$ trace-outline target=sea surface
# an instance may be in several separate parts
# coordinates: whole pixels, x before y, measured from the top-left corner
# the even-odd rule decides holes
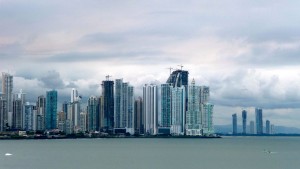
[[[300,168],[300,137],[225,137],[220,139],[201,139],[179,138],[132,138],[88,139],[44,140],[0,140],[0,169],[296,169]],[[12,154],[11,156],[5,156],[6,152]]]

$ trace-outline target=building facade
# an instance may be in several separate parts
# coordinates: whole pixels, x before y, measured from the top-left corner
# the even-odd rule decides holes
[[[158,89],[156,85],[152,84],[148,85],[147,83],[143,88],[143,113],[145,118],[144,119],[144,131],[146,135],[155,135],[159,132],[157,132],[158,122]]]
[[[46,94],[46,109],[45,128],[48,130],[56,129],[57,127],[57,91],[55,90],[51,90],[53,91],[47,91]]]
[[[235,135],[237,134],[237,114],[233,114],[232,117],[232,134]]]
[[[169,84],[161,84],[161,120],[160,127],[169,128],[171,127],[171,121],[172,99],[172,89],[173,87]]]
[[[103,102],[101,104],[102,108],[101,113],[101,129],[105,132],[109,133],[113,133],[114,125],[114,82],[109,80],[104,80],[106,81],[102,81],[102,100]]]
[[[3,115],[3,119],[5,126],[12,126],[12,122],[8,117],[9,113],[12,113],[13,111],[13,80],[13,76],[8,73],[3,72],[2,75],[2,94],[3,100],[7,100],[5,102],[5,104],[8,104],[4,107],[6,107],[5,111],[6,111]]]
[[[260,135],[263,134],[263,112],[261,108],[257,108],[255,109],[256,125],[256,134]]]
[[[243,127],[242,125],[243,129],[242,134],[244,134],[244,136],[247,132],[247,112],[248,111],[244,110],[242,112],[242,117]]]
[[[185,116],[186,108],[185,110],[186,104],[185,106],[186,100],[185,87],[183,86],[181,87],[173,87],[172,90],[172,117],[170,133],[173,135],[184,135],[185,131]]]
[[[200,90],[200,86],[196,86],[195,83],[194,79],[191,84],[188,88],[188,110],[186,113],[186,135],[195,136],[203,135],[202,134],[202,127],[201,118],[200,103],[199,105],[200,100],[200,96],[199,94]]]

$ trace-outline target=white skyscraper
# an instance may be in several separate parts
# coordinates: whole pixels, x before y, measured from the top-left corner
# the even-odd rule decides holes
[[[143,109],[143,113],[145,118],[144,122],[145,134],[155,135],[157,134],[158,120],[158,90],[156,85],[150,84],[151,85],[146,84],[143,88],[143,102],[144,100]]]
[[[73,88],[72,87],[71,96],[71,103],[75,102],[76,100],[77,102],[79,97],[77,89]]]
[[[81,105],[81,100],[77,90],[78,89],[72,88],[71,95],[71,99],[70,106],[68,108],[68,118],[72,124],[72,127],[73,125],[75,131],[79,131],[81,129],[80,125],[80,121]]]
[[[185,129],[185,91],[185,87],[181,86],[183,87],[176,87],[172,88],[172,118],[171,129],[170,131],[172,135],[184,135]]]
[[[186,113],[186,135],[196,136],[201,135],[202,124],[201,123],[201,114],[199,100],[200,102],[200,97],[198,93],[200,92],[200,86],[195,86],[195,83],[194,78],[190,86],[188,86],[188,110]]]

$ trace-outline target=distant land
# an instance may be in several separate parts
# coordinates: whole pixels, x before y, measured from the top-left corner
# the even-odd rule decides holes
[[[282,134],[300,134],[300,130],[299,128],[291,127],[279,126],[275,126],[275,133]],[[232,125],[217,125],[213,126],[215,127],[215,132],[218,133],[223,133],[225,134],[232,133]],[[242,131],[242,125],[238,125],[238,133],[241,133]],[[249,133],[249,128],[251,127],[247,126],[247,133]]]

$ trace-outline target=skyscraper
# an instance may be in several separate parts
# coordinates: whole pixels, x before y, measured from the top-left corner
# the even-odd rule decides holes
[[[78,100],[79,97],[77,89],[73,88],[72,87],[71,96],[71,103],[72,103]]]
[[[177,71],[173,71],[170,75],[167,81],[168,84],[172,84],[173,87],[177,87],[186,86],[188,85],[188,71],[182,70],[175,70]]]
[[[45,130],[45,124],[46,108],[46,98],[43,96],[39,96],[38,99],[36,106],[37,107],[37,111],[36,130],[40,131]]]
[[[171,130],[170,130],[172,135],[184,135],[185,131],[185,111],[186,113],[185,106],[186,100],[185,87],[183,86],[181,87],[173,87],[172,90],[172,115]]]
[[[66,101],[64,101],[62,105],[62,111],[64,112],[65,116],[65,121],[67,119],[68,107],[68,102]]]
[[[151,135],[155,135],[157,134],[158,120],[158,90],[156,85],[152,84],[148,85],[149,84],[145,84],[143,88],[143,113],[145,118],[144,119],[144,128],[145,134]]]
[[[210,103],[206,103],[204,104],[203,104],[201,109],[202,117],[202,122],[203,134],[208,135],[213,134],[214,132],[213,114],[214,112],[214,105]]]
[[[141,97],[138,97],[135,101],[134,108],[135,114],[134,119],[135,117],[135,123],[134,121],[135,126],[134,129],[135,127],[135,132],[138,134],[144,134],[144,122],[143,105],[143,101]]]
[[[250,121],[250,134],[255,134],[255,128],[254,121]]]
[[[106,132],[111,133],[113,132],[114,124],[114,82],[108,79],[104,81],[103,80],[101,85],[102,87],[102,97],[103,101],[102,105],[103,107],[103,111],[101,111],[101,117],[104,117],[102,118],[101,119],[101,128]]]
[[[271,134],[271,125],[269,120],[266,120],[266,134]]]
[[[236,135],[237,133],[237,114],[233,114],[232,117],[232,124],[233,130],[232,131],[233,135]]]
[[[204,104],[209,102],[210,96],[210,90],[208,86],[201,86],[200,89],[200,104]]]
[[[57,91],[55,90],[51,90],[53,91],[47,91],[46,94],[46,112],[45,125],[47,130],[56,129],[57,127]]]
[[[160,126],[166,128],[170,128],[171,124],[171,116],[172,104],[171,100],[172,94],[172,89],[173,87],[169,84],[161,84],[161,122]]]
[[[26,131],[33,131],[35,128],[35,117],[36,113],[35,115],[36,106],[32,105],[28,102],[26,102],[24,106],[23,121],[23,129]]]
[[[200,90],[200,86],[196,86],[195,84],[195,81],[194,78],[191,84],[188,88],[188,110],[186,113],[186,135],[197,136],[195,135],[199,135],[203,134],[201,132],[202,127],[201,118],[200,103],[199,105],[200,100],[200,96],[199,94]]]
[[[181,69],[182,70],[176,70],[172,72],[167,80],[167,82],[165,83],[172,85],[172,87],[180,87],[184,86],[185,88],[185,111],[187,111],[187,106],[188,96],[187,92],[188,94],[188,76],[189,72]]]
[[[256,132],[257,130],[256,134],[260,135],[263,134],[263,113],[261,108],[257,108],[255,109],[256,123]]]
[[[21,130],[23,129],[25,124],[24,123],[24,108],[26,99],[26,95],[21,89],[20,92],[14,95],[13,99],[13,103],[12,120],[12,129],[17,130]]]
[[[8,104],[4,107],[6,107],[6,111],[3,115],[3,118],[5,125],[11,126],[12,125],[12,121],[9,121],[8,118],[8,114],[13,112],[13,94],[12,96],[13,89],[13,76],[7,73],[4,73],[3,71],[2,76],[2,96],[5,101],[6,99],[6,102],[4,103]]]
[[[97,116],[97,112],[98,100],[95,96],[91,96],[88,100],[88,105],[87,109],[88,115],[88,130],[91,131],[96,131],[97,129],[97,122],[96,124]]]
[[[127,110],[126,117],[126,126],[129,132],[129,133],[134,134],[134,87],[132,86],[128,86],[128,90],[126,96],[127,94],[127,108],[126,112]]]
[[[134,123],[134,90],[133,86],[129,85],[129,83],[125,83],[124,84],[123,79],[116,79],[115,84],[115,103],[114,107],[115,123],[115,128],[126,128],[131,130],[131,133],[133,133]]]
[[[0,93],[0,132],[5,131],[6,129],[6,124],[4,119],[5,115],[3,114],[7,113],[7,109],[6,111],[7,107],[6,100],[2,95],[2,93]]]
[[[81,112],[80,115],[80,130],[83,132],[87,131],[87,113],[83,112]]]
[[[14,98],[13,103],[13,110],[12,125],[12,129],[16,130],[20,130],[22,129],[22,125],[23,119],[22,120],[23,114],[23,105],[21,99],[17,99],[15,100]]]
[[[245,135],[247,132],[247,126],[246,128],[247,124],[247,112],[248,111],[244,110],[242,112],[243,128],[243,132],[241,132]]]

